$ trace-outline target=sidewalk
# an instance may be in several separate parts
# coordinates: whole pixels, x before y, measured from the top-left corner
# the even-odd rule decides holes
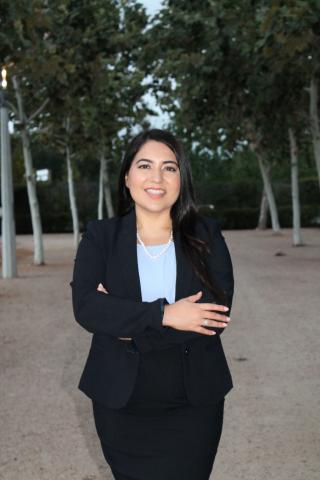
[[[234,388],[226,397],[223,432],[212,476],[216,480],[317,480],[320,469],[320,379],[319,339],[320,335],[320,230],[303,228],[303,238],[308,246],[296,248],[291,246],[291,230],[284,229],[281,236],[274,236],[271,231],[224,231],[233,261],[236,286],[230,325],[221,336],[234,381]],[[73,318],[70,285],[74,255],[71,234],[45,234],[46,266],[32,267],[32,237],[27,235],[17,236],[19,278],[11,280],[0,279],[0,402],[0,480],[105,480],[113,478],[102,455],[93,420],[90,400],[76,388],[88,353],[91,335],[80,327]],[[275,256],[280,251],[286,255]]]

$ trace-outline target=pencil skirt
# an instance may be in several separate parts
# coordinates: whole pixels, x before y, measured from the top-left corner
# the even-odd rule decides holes
[[[149,355],[141,356],[136,383],[128,404],[120,409],[109,408],[92,400],[94,420],[104,456],[116,480],[209,480],[222,432],[224,407],[224,398],[212,405],[200,406],[193,406],[188,403],[184,386],[180,352],[175,348]]]

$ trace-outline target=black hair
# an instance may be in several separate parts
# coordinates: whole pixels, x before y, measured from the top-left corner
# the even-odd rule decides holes
[[[221,303],[226,304],[227,299],[225,293],[210,277],[204,259],[206,253],[210,253],[210,248],[208,242],[196,237],[195,232],[196,222],[202,220],[195,203],[195,197],[190,163],[186,155],[181,141],[169,131],[161,129],[149,129],[141,132],[132,139],[125,152],[119,176],[118,184],[117,207],[117,215],[122,216],[129,212],[134,206],[134,202],[131,196],[130,192],[125,183],[125,177],[129,170],[136,154],[145,143],[150,140],[161,142],[168,146],[174,153],[180,169],[180,193],[170,212],[172,221],[173,239],[175,236],[175,232],[179,229],[181,241],[181,246],[185,254],[190,261],[195,273],[201,281],[213,294]]]

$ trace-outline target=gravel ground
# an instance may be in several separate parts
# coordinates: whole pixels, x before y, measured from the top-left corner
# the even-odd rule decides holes
[[[226,397],[223,433],[211,478],[217,480],[318,480],[320,468],[320,390],[319,386],[320,290],[320,237],[318,229],[303,229],[304,247],[292,247],[291,231],[285,228],[279,236],[269,231],[224,231],[233,261],[236,286],[230,325],[223,334],[222,339],[234,382],[234,388]],[[0,379],[1,383],[0,436],[0,480],[107,480],[113,477],[102,455],[94,427],[90,400],[76,388],[88,352],[91,336],[74,321],[71,303],[71,280],[74,255],[71,234],[45,234],[46,266],[32,266],[32,237],[27,235],[17,236],[19,278],[9,280],[0,279]]]

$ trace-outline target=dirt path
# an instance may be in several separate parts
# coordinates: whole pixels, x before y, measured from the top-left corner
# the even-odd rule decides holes
[[[291,230],[284,230],[282,236],[274,236],[271,232],[241,231],[224,231],[233,259],[236,286],[231,325],[223,334],[222,339],[234,380],[234,388],[226,398],[223,434],[212,476],[216,480],[318,480],[320,467],[319,347],[320,329],[320,231],[315,229],[303,229],[303,237],[307,246],[299,248],[291,247]],[[0,480],[104,480],[113,478],[103,459],[93,422],[90,402],[76,387],[89,349],[90,335],[73,320],[70,285],[74,257],[71,234],[45,235],[46,267],[32,267],[32,238],[22,235],[17,238],[19,278],[11,280],[0,279],[0,401]],[[286,255],[275,256],[280,251]]]

